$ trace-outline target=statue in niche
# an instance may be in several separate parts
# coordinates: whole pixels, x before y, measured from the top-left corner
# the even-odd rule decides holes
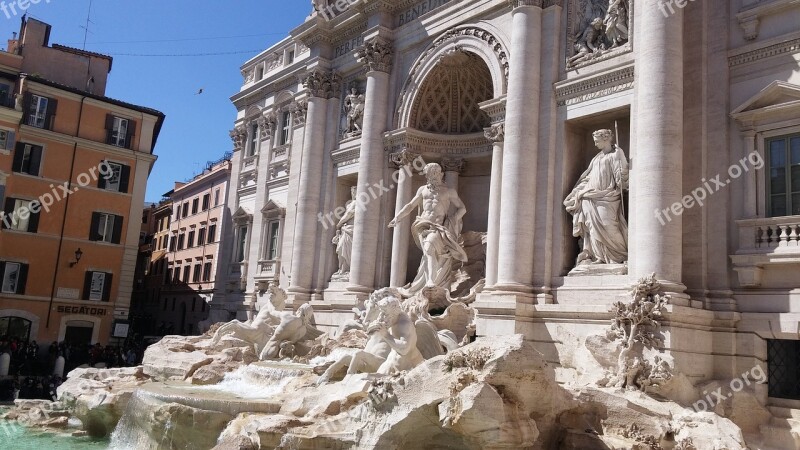
[[[361,136],[363,123],[365,104],[365,96],[359,93],[357,87],[353,86],[349,94],[345,97],[344,106],[347,122],[344,137],[349,138]]]
[[[332,241],[335,246],[336,252],[338,258],[339,268],[332,278],[333,281],[348,281],[351,263],[353,236],[355,212],[356,212],[356,185],[350,188],[351,196],[351,200],[346,203],[345,212],[337,224],[337,231]]]
[[[593,133],[594,143],[600,151],[592,160],[589,167],[580,177],[575,187],[564,201],[565,208],[573,217],[573,235],[582,239],[582,249],[576,261],[576,269],[592,265],[625,265],[628,256],[627,235],[627,223],[624,216],[623,199],[623,191],[628,189],[629,166],[624,151],[614,143],[612,130],[604,129]]]
[[[460,264],[467,262],[468,257],[463,247],[461,232],[463,224],[462,219],[467,211],[457,192],[444,185],[442,170],[438,163],[430,163],[425,166],[423,173],[427,179],[427,184],[421,187],[411,201],[403,207],[389,225],[391,229],[399,222],[416,210],[420,212],[412,226],[412,235],[416,244],[424,252],[417,275],[413,282],[400,290],[403,297],[410,298],[426,287],[443,287],[448,294],[452,289]]]

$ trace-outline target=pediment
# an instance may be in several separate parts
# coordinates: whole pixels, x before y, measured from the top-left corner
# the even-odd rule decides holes
[[[262,209],[261,208],[261,213],[266,216],[272,217],[277,216],[281,217],[285,216],[286,212],[286,207],[281,203],[275,200],[271,199],[266,202],[266,203]]]
[[[244,207],[240,206],[234,213],[232,216],[232,221],[239,223],[244,222],[248,222],[252,221],[252,212],[248,209]]]
[[[738,120],[745,120],[753,118],[763,118],[771,113],[776,113],[784,111],[788,108],[793,109],[800,109],[800,86],[791,83],[780,81],[774,81],[754,96],[735,109],[731,115]]]

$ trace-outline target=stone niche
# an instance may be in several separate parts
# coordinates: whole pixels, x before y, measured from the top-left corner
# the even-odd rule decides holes
[[[589,166],[592,160],[599,151],[594,143],[592,133],[601,129],[610,129],[615,135],[615,143],[621,147],[629,161],[631,161],[630,134],[630,110],[626,107],[566,122],[565,127],[564,181],[563,190],[560,195],[562,201],[571,192],[580,176]],[[559,271],[559,276],[567,276],[574,267],[582,245],[579,238],[572,236],[572,217],[562,205],[562,215],[564,223],[563,232],[563,256],[560,262]],[[623,196],[626,221],[630,222],[628,198],[627,190]]]

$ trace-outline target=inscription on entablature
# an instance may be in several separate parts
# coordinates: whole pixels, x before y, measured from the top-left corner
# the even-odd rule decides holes
[[[402,26],[417,19],[421,16],[431,11],[451,2],[453,0],[424,0],[418,2],[411,7],[401,12],[398,16],[398,26]]]
[[[350,53],[364,44],[364,39],[362,35],[358,35],[358,36],[348,40],[341,44],[335,48],[335,53],[334,58],[338,58],[342,56],[346,55]]]

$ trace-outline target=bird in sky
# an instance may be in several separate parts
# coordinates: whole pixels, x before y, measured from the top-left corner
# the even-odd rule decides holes
[[[200,88],[196,94],[194,95],[198,95],[203,94],[204,90],[204,88]]]

